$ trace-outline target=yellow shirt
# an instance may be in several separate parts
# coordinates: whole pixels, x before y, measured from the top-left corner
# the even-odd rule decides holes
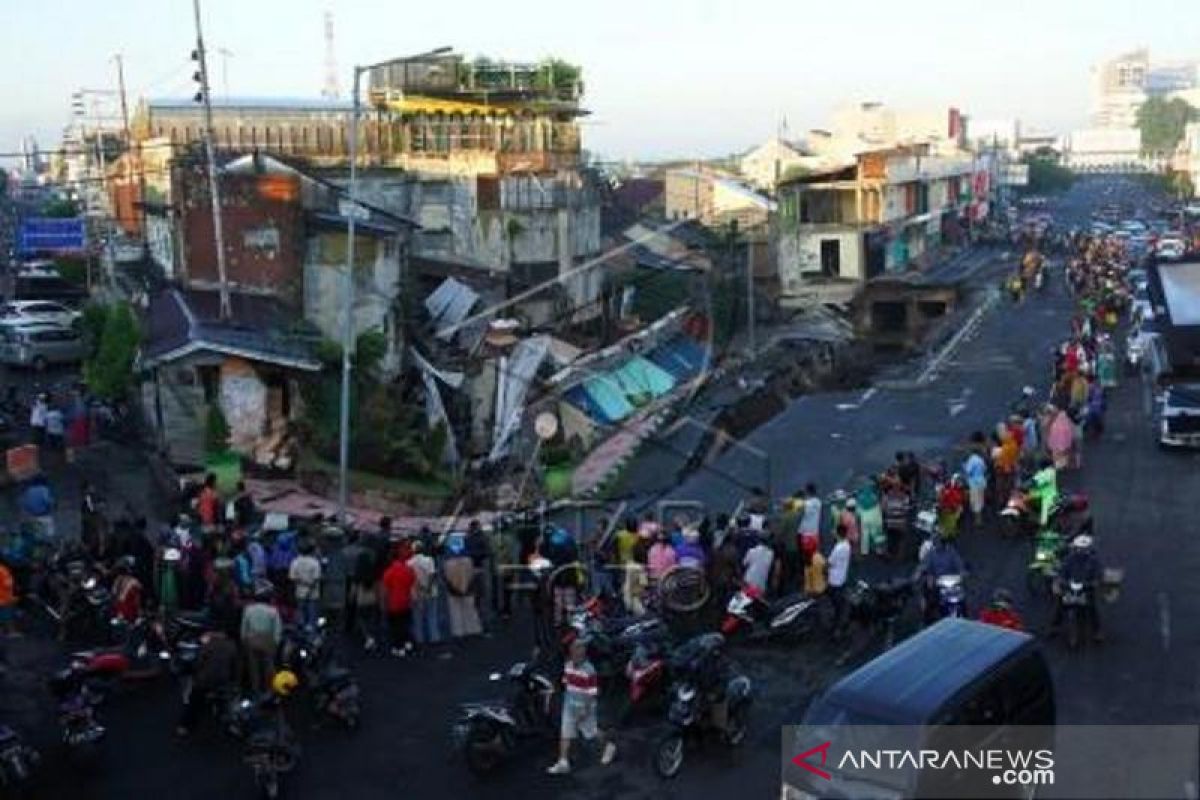
[[[818,552],[813,554],[810,562],[804,569],[804,592],[808,595],[816,595],[823,594],[827,589],[826,574],[826,559]]]
[[[624,565],[632,562],[634,550],[639,540],[639,536],[636,532],[625,529],[621,529],[615,535],[616,554],[618,563]]]

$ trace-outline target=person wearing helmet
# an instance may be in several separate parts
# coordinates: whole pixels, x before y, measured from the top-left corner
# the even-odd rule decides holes
[[[1094,546],[1094,541],[1090,535],[1080,534],[1072,540],[1067,553],[1060,564],[1054,616],[1051,625],[1051,634],[1056,634],[1061,628],[1064,612],[1062,601],[1061,582],[1082,583],[1085,587],[1087,602],[1085,618],[1090,622],[1093,640],[1098,642],[1103,640],[1097,601],[1097,591],[1103,572],[1102,567]]]
[[[1014,607],[1011,595],[1007,589],[999,588],[994,592],[991,603],[981,613],[979,618],[982,622],[1017,631],[1023,631],[1024,627],[1022,619]]]
[[[278,671],[271,681],[271,692],[278,697],[285,698],[289,696],[298,688],[299,680],[295,673],[287,669]]]
[[[932,616],[938,607],[938,599],[937,579],[944,576],[955,575],[966,575],[966,565],[953,543],[953,539],[940,530],[935,530],[933,534],[921,548],[918,564],[914,573],[914,579],[921,586],[923,593],[925,616],[927,620],[932,620]]]

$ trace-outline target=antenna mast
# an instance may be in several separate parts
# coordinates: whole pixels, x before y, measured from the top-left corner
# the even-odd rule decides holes
[[[337,73],[334,45],[334,37],[333,16],[331,11],[326,11],[324,15],[325,63],[324,85],[322,91],[322,97],[327,100],[337,100],[340,94]]]

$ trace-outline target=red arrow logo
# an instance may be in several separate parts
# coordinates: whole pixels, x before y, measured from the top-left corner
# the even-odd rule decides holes
[[[827,741],[796,756],[792,759],[792,763],[799,767],[808,771],[826,780],[831,780],[831,774],[808,763],[806,759],[819,753],[821,766],[825,766],[828,755],[828,751],[832,743],[831,741]]]

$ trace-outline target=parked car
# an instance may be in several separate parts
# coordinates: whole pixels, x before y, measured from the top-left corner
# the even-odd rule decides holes
[[[49,323],[69,327],[79,319],[80,313],[58,302],[35,300],[24,300],[0,305],[0,325],[21,325],[39,323]]]
[[[14,280],[11,301],[28,300],[39,300],[54,301],[71,305],[79,305],[86,301],[88,293],[84,287],[54,275],[18,275]]]
[[[1186,246],[1183,239],[1173,238],[1163,238],[1159,240],[1156,246],[1156,254],[1160,259],[1175,260],[1183,259],[1186,254]]]
[[[0,326],[0,363],[12,366],[30,367],[40,371],[52,364],[81,362],[86,354],[86,346],[80,333],[71,328],[45,323]]]

